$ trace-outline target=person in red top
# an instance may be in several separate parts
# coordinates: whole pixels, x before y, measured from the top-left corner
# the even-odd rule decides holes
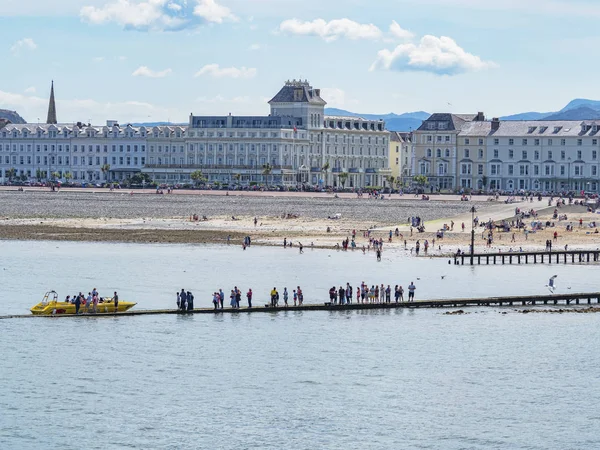
[[[248,308],[252,308],[252,299],[253,293],[251,287],[246,294],[248,302]]]

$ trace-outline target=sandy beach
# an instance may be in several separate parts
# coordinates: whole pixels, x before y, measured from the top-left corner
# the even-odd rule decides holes
[[[474,196],[472,201],[464,202],[457,196],[431,196],[431,200],[425,201],[410,195],[402,196],[395,194],[381,199],[357,198],[355,194],[349,194],[296,193],[201,191],[177,191],[169,195],[158,195],[151,191],[117,191],[81,189],[64,189],[57,192],[28,188],[22,193],[13,188],[1,188],[0,193],[0,239],[102,241],[149,243],[225,243],[229,240],[232,245],[241,245],[244,236],[250,236],[255,245],[282,245],[283,239],[308,246],[331,248],[356,232],[357,251],[369,243],[363,232],[370,229],[372,237],[384,239],[384,248],[400,248],[410,252],[417,240],[430,242],[429,255],[444,255],[469,248],[471,229],[471,207],[475,206],[480,221],[513,220],[516,208],[537,210],[538,220],[555,222],[555,227],[532,233],[516,231],[508,233],[494,233],[494,244],[487,249],[483,228],[476,228],[475,242],[477,251],[541,250],[556,230],[559,236],[553,245],[555,249],[600,247],[600,235],[587,225],[599,219],[600,215],[588,212],[584,206],[565,206],[560,209],[560,214],[567,214],[568,221],[551,220],[555,207],[548,207],[548,199],[505,204],[504,198],[492,202],[485,196]],[[426,232],[419,233],[408,225],[408,218],[418,216],[425,221]],[[444,239],[436,239],[436,231],[454,221],[454,229],[444,233]],[[402,235],[388,242],[389,231],[397,228]],[[573,224],[573,231],[566,232],[567,223]],[[527,226],[535,219],[525,219]],[[328,218],[337,215],[341,218],[334,220]],[[195,213],[199,221],[191,220]],[[579,227],[580,217],[584,227]]]

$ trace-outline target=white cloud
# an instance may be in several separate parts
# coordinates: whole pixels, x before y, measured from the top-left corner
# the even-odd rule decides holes
[[[63,123],[71,123],[91,120],[93,124],[103,125],[107,118],[115,118],[122,123],[135,122],[152,121],[172,119],[177,122],[184,122],[188,119],[176,108],[171,108],[138,101],[102,102],[91,99],[62,99],[58,97],[57,102],[58,120]],[[44,122],[49,99],[36,96],[25,95],[6,92],[0,90],[0,103],[5,108],[16,111],[31,123],[35,123],[39,117]]]
[[[37,45],[32,38],[25,38],[20,40],[19,40],[10,48],[10,52],[16,55],[20,53],[22,49],[23,50],[33,51],[33,50],[37,49]]]
[[[163,78],[173,72],[170,68],[160,71],[154,71],[150,69],[146,66],[141,66],[133,72],[131,76],[140,76],[152,78]]]
[[[198,2],[194,9],[193,14],[204,19],[208,22],[221,24],[224,20],[236,21],[240,20],[231,12],[229,8],[218,4],[213,0],[197,0]]]
[[[36,92],[36,88],[33,86],[29,87],[24,90],[25,93],[32,94]]]
[[[410,39],[414,37],[414,33],[411,32],[402,28],[395,20],[393,20],[391,25],[390,26],[389,31],[392,36],[398,39],[405,40],[406,40]]]
[[[480,57],[467,52],[463,49],[452,39],[448,37],[438,37],[427,35],[421,38],[419,44],[411,43],[399,45],[393,50],[384,49],[378,52],[376,60],[369,70],[416,71],[429,72],[440,75],[454,75],[467,72],[478,71],[498,67],[494,62],[483,61]]]
[[[127,29],[143,31],[176,31],[209,23],[221,23],[225,20],[238,20],[229,8],[220,5],[213,0],[112,0],[99,7],[93,6],[85,6],[80,9],[80,16],[83,21],[93,24],[115,23]]]
[[[222,68],[217,64],[209,64],[201,68],[194,76],[199,77],[204,75],[208,75],[217,78],[250,78],[254,77],[257,73],[257,68],[248,68],[244,67],[236,68],[237,67]]]
[[[216,103],[220,104],[222,103],[241,104],[250,102],[250,97],[246,96],[238,96],[230,98],[225,97],[221,95],[217,95],[213,97],[199,97],[195,100],[198,102],[205,103],[212,103],[210,104]]]
[[[97,63],[102,62],[103,62],[105,58],[101,56],[97,57],[95,57],[94,56],[93,61]]]
[[[255,51],[260,49],[261,48],[260,44],[252,44],[249,48],[250,50]]]
[[[328,22],[321,18],[310,21],[303,22],[297,19],[291,19],[283,21],[279,26],[278,31],[285,33],[299,35],[317,36],[328,42],[334,41],[342,37],[354,40],[361,39],[380,40],[383,36],[382,31],[376,26],[372,24],[362,24],[346,18],[332,20]]]
[[[349,97],[345,91],[339,88],[321,88],[321,97],[327,102],[329,107],[334,107],[343,108],[347,107],[351,105],[355,105],[359,103],[358,101]]]

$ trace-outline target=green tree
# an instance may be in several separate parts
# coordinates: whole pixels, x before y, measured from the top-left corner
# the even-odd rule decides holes
[[[68,182],[70,182],[70,181],[73,177],[73,176],[70,172],[66,172],[64,175],[65,180]]]
[[[391,176],[386,176],[385,178],[387,182],[391,188],[394,188],[394,186],[396,182],[396,177],[389,175]]]
[[[201,170],[196,170],[190,174],[190,177],[194,182],[196,186],[200,184],[204,184],[207,180]]]
[[[110,170],[111,166],[109,164],[105,164],[101,166],[101,172],[103,173],[105,181],[106,180],[109,178],[107,176]]]
[[[266,176],[266,183],[268,189],[269,183],[269,176],[272,174],[273,168],[269,163],[265,163],[267,164],[263,164],[263,167],[262,174]]]
[[[349,173],[347,172],[342,172],[338,174],[338,179],[343,189],[345,186],[345,184],[349,176]]]
[[[42,179],[44,175],[43,171],[41,169],[37,169],[36,171],[36,175],[35,175],[38,182],[40,182]]]
[[[16,175],[16,169],[14,168],[10,168],[5,171],[5,175],[8,179],[11,183],[13,179]]]
[[[482,178],[482,185],[484,189],[487,187],[488,183],[488,177],[485,175],[483,175]]]
[[[327,183],[327,174],[330,168],[330,164],[331,163],[327,162],[322,166],[321,171],[322,172],[324,177],[324,182],[326,186]]]
[[[427,184],[428,180],[426,176],[424,175],[415,175],[413,179],[419,186],[423,187]]]
[[[237,184],[239,184],[241,179],[241,175],[240,173],[236,173],[234,176],[234,180],[235,179]]]
[[[55,171],[51,173],[52,180],[55,181],[59,178],[60,178],[60,173],[56,171]]]

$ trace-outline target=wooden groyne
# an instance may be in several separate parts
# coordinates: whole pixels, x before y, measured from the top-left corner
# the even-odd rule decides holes
[[[600,304],[600,292],[592,293],[553,294],[530,296],[497,297],[460,299],[419,300],[413,302],[371,303],[373,304],[354,303],[347,305],[335,305],[328,302],[319,304],[306,304],[301,306],[277,307],[259,307],[234,309],[230,308],[224,309],[202,308],[187,312],[172,309],[166,310],[131,310],[126,312],[116,313],[83,314],[77,315],[70,314],[50,316],[32,315],[12,315],[0,316],[0,319],[35,318],[81,318],[154,315],[177,314],[183,315],[190,314],[236,314],[259,313],[276,313],[290,311],[342,311],[429,308],[490,307],[522,306],[561,305]]]
[[[454,265],[464,265],[466,261],[469,265],[494,264],[531,264],[546,263],[550,264],[554,263],[558,264],[577,263],[591,263],[600,261],[600,250],[570,250],[566,251],[541,251],[494,253],[481,253],[471,254],[465,253],[458,255],[454,255]]]

